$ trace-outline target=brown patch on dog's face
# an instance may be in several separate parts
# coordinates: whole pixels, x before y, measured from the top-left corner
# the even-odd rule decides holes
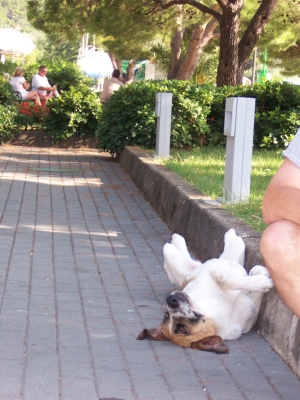
[[[189,347],[200,350],[211,351],[218,353],[227,353],[229,352],[228,348],[220,336],[216,336],[217,328],[213,319],[205,317],[198,312],[194,311],[190,303],[189,297],[184,292],[176,291],[167,297],[167,310],[162,325],[152,329],[145,329],[138,335],[137,339],[142,340],[147,338],[154,340],[164,340],[168,339],[180,346],[185,347]]]
[[[172,317],[169,312],[167,312],[164,321],[162,325],[162,332],[164,336],[176,344],[183,347],[191,347],[192,343],[195,343],[201,341],[206,338],[211,336],[215,336],[217,331],[216,324],[212,319],[199,315],[193,319],[191,319],[184,317]]]

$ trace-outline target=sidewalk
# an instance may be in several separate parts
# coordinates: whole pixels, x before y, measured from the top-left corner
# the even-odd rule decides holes
[[[142,400],[239,400],[300,399],[300,382],[282,360],[272,350],[268,344],[253,331],[239,340],[227,342],[230,352],[227,356],[181,348],[169,342],[136,341],[136,336],[145,327],[154,327],[160,323],[163,316],[165,295],[174,289],[162,268],[162,248],[164,243],[170,240],[172,233],[159,218],[115,160],[89,149],[77,150],[0,146],[0,209],[1,213],[0,320],[0,400],[95,400],[99,399]]]

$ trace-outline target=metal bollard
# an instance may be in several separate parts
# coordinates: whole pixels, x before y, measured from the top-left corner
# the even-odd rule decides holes
[[[156,111],[157,121],[156,144],[156,155],[161,157],[168,158],[170,154],[170,143],[171,127],[172,105],[172,93],[156,93]]]
[[[232,97],[226,99],[224,129],[224,133],[227,137],[226,144],[226,159],[224,183],[224,197],[225,201],[235,203],[248,201],[250,194],[251,170],[253,139],[254,122],[255,106],[255,98],[236,98]]]

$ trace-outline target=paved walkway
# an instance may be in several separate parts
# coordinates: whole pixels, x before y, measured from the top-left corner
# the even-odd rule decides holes
[[[11,400],[85,400],[108,399],[136,400],[251,399],[255,400],[300,399],[300,382],[263,339],[253,332],[236,341],[228,342],[230,350],[228,355],[218,355],[179,347],[170,342],[136,341],[136,335],[145,327],[153,327],[159,324],[163,315],[165,295],[173,289],[162,268],[162,247],[171,237],[171,233],[146,202],[116,161],[98,154],[96,150],[64,150],[1,146],[0,151],[0,210],[1,214],[0,315],[0,399]]]

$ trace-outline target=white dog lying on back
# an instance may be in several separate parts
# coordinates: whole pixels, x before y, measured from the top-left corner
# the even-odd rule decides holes
[[[239,338],[242,334],[250,331],[256,321],[263,296],[267,292],[273,287],[273,283],[266,268],[258,265],[252,268],[248,276],[243,266],[245,257],[245,245],[241,237],[237,236],[234,230],[230,229],[225,235],[225,242],[224,251],[218,259],[211,259],[203,263],[193,260],[188,252],[184,238],[177,234],[172,235],[172,244],[166,244],[163,249],[164,259],[164,267],[171,282],[182,289],[174,292],[167,298],[167,309],[164,320],[161,326],[151,329],[144,329],[136,338],[140,340],[147,338],[157,340],[169,339],[180,346],[221,353],[228,353],[228,348],[222,340],[231,340]]]

